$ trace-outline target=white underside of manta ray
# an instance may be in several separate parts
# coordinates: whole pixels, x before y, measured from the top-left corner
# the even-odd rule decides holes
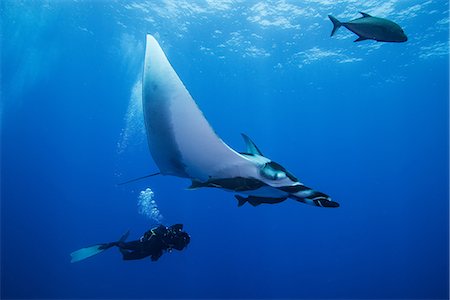
[[[236,193],[236,198],[240,207],[247,202],[254,206],[264,203],[278,203],[290,198],[306,204],[323,207],[338,207],[339,203],[331,201],[330,197],[320,192],[312,190],[301,183],[289,172],[280,165],[263,156],[256,146],[247,136],[243,135],[247,148],[246,153],[238,153],[231,148],[218,137],[170,64],[159,44],[153,36],[147,34],[143,78],[143,105],[145,124],[150,152],[162,174],[192,179],[191,189],[206,187],[214,187]]]

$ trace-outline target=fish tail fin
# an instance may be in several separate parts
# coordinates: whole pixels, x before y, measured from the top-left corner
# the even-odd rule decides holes
[[[236,200],[237,198],[238,203],[238,207],[240,207],[244,205],[247,201],[247,199],[239,195],[235,195]]]
[[[328,15],[329,19],[331,20],[333,24],[333,28],[330,36],[333,36],[337,30],[341,27],[342,23],[334,17],[332,15]]]
[[[240,207],[244,205],[247,202],[251,205],[255,207],[261,204],[261,202],[257,201],[258,200],[254,197],[250,196],[246,198],[239,195],[235,195],[235,197],[238,201],[238,207]]]
[[[254,207],[255,207],[261,204],[261,202],[259,202],[255,199],[251,197],[250,197],[246,200]]]

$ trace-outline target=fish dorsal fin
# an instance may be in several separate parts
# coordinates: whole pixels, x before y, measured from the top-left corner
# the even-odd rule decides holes
[[[241,133],[242,136],[245,142],[246,146],[246,152],[250,154],[264,156],[252,140],[245,134]]]
[[[366,13],[362,12],[359,13],[362,14],[363,18],[368,17],[372,17],[372,16]]]

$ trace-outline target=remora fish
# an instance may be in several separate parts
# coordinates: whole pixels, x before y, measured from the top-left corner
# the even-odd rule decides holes
[[[247,148],[246,153],[239,153],[235,151],[222,141],[215,133],[176,73],[170,64],[159,44],[153,36],[147,34],[143,78],[143,102],[144,118],[150,152],[162,175],[169,175],[192,179],[191,189],[206,187],[218,188],[247,196],[236,195],[239,207],[248,202],[254,206],[264,203],[272,204],[281,202],[289,198],[314,206],[327,207],[339,207],[338,203],[331,200],[329,196],[307,187],[282,166],[263,156],[257,147],[247,136],[243,135]]]
[[[407,42],[407,37],[402,28],[396,23],[386,19],[375,17],[361,11],[362,17],[356,19],[348,22],[341,22],[331,15],[328,15],[334,26],[331,33],[332,37],[338,29],[343,26],[357,35],[359,37],[353,42],[357,42],[369,39],[381,42]]]

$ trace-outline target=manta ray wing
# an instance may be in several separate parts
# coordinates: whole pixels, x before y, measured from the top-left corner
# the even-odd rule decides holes
[[[145,123],[150,152],[162,174],[188,178],[205,181],[211,178],[228,178],[249,175],[254,172],[254,165],[247,159],[226,145],[215,133],[176,73],[169,62],[159,44],[153,36],[147,34],[143,78],[143,106]]]

